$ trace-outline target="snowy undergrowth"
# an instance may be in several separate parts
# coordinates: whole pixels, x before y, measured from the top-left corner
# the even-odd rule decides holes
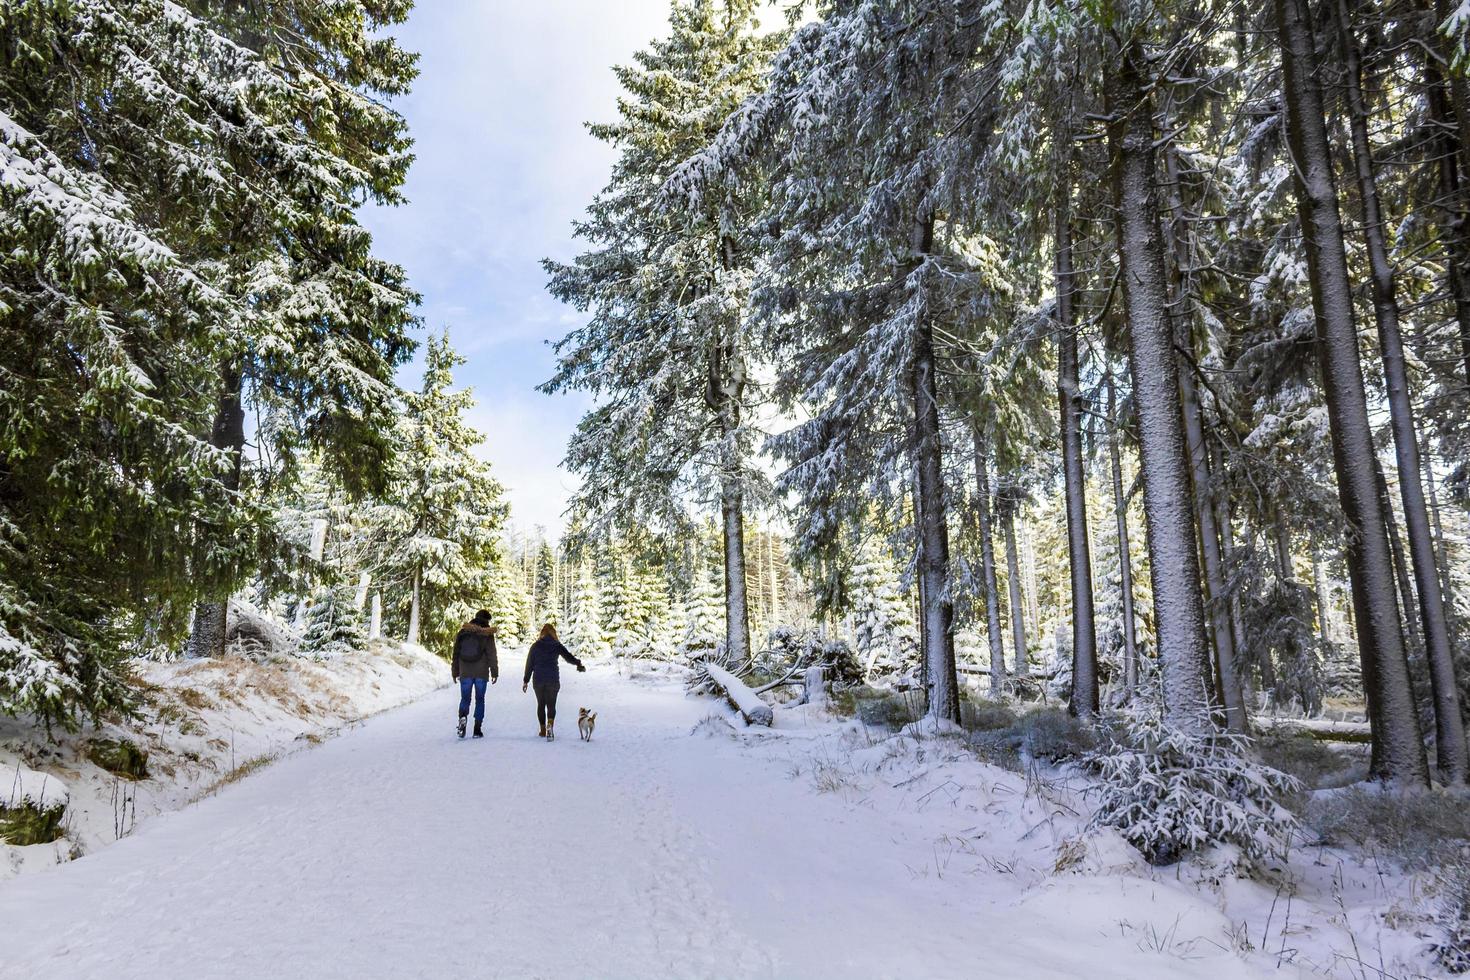
[[[87,854],[132,833],[141,822],[185,805],[293,751],[315,744],[365,717],[415,699],[443,685],[449,676],[443,661],[420,647],[375,643],[364,651],[324,660],[279,656],[265,662],[235,657],[167,663],[140,662],[134,679],[142,699],[138,718],[108,720],[74,734],[55,732],[53,740],[27,718],[0,718],[0,808],[24,795],[66,802],[58,839],[21,847],[0,842],[0,880]],[[145,778],[128,778],[139,773],[143,752],[146,756]]]
[[[1434,947],[1444,941],[1443,905],[1455,899],[1434,875],[1398,869],[1362,849],[1329,846],[1307,828],[1291,830],[1283,851],[1222,845],[1205,848],[1169,866],[1152,866],[1118,830],[1096,824],[1099,779],[1083,765],[1039,759],[1024,748],[1004,766],[993,764],[994,740],[950,729],[935,735],[914,724],[897,733],[794,702],[776,707],[773,729],[746,728],[730,711],[718,710],[693,733],[766,758],[789,781],[833,809],[832,824],[878,823],[877,835],[901,845],[908,874],[939,889],[957,888],[968,899],[976,889],[988,900],[1016,905],[1042,916],[1094,928],[1099,934],[1121,935],[1164,958],[1229,955],[1261,971],[1327,976],[1411,977],[1444,975]]]

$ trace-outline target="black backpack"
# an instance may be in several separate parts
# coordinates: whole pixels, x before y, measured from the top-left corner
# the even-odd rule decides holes
[[[468,664],[477,662],[484,656],[484,648],[479,636],[472,633],[461,633],[456,642],[456,655],[462,664]]]

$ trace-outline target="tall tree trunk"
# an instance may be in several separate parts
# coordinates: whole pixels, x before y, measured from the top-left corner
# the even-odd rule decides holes
[[[716,417],[721,440],[721,508],[722,512],[726,653],[730,663],[743,664],[751,660],[746,556],[744,537],[744,491],[740,437],[744,393],[747,377],[745,357],[738,334],[720,338],[709,353],[706,401]],[[722,259],[726,270],[736,267],[733,242],[725,239],[722,243]]]
[[[1445,781],[1461,785],[1470,771],[1470,751],[1466,744],[1446,612],[1421,476],[1422,469],[1392,265],[1388,255],[1385,228],[1377,187],[1376,170],[1369,139],[1368,110],[1361,87],[1361,60],[1347,0],[1336,0],[1354,160],[1371,274],[1373,302],[1383,364],[1405,524],[1418,601],[1418,608],[1434,703],[1438,766]]]
[[[1109,142],[1115,169],[1113,177],[1118,248],[1130,347],[1130,363],[1138,424],[1146,522],[1166,719],[1180,729],[1203,734],[1214,727],[1194,505],[1179,389],[1180,375],[1175,349],[1156,190],[1152,101],[1142,42],[1131,38],[1116,55],[1109,88]]]
[[[727,654],[733,663],[746,663],[750,658],[745,551],[744,546],[743,499],[737,481],[729,481],[722,495],[725,601],[725,621],[727,640]]]
[[[1029,675],[1024,606],[1023,602],[1013,504],[1008,502],[1002,511],[1002,525],[1005,545],[1011,632],[1014,648],[1014,671],[1017,676],[1022,677]]]
[[[1293,161],[1297,199],[1312,288],[1322,381],[1326,397],[1340,500],[1347,523],[1346,544],[1364,678],[1373,726],[1375,776],[1408,784],[1428,784],[1428,767],[1416,720],[1414,699],[1394,594],[1392,559],[1373,468],[1374,453],[1361,366],[1358,356],[1355,316],[1310,17],[1303,0],[1275,0],[1283,67],[1288,139]]]
[[[239,492],[243,466],[243,452],[245,444],[243,397],[243,370],[238,360],[230,358],[220,365],[220,389],[216,413],[209,441],[213,448],[228,453],[230,461],[219,478],[227,495],[233,496]],[[228,628],[228,596],[197,604],[187,650],[189,657],[215,657],[224,655]]]
[[[1184,209],[1176,149],[1171,145],[1166,152],[1167,197],[1172,217],[1162,225],[1174,259],[1172,267],[1174,309],[1176,314],[1176,344],[1187,360],[1180,372],[1180,398],[1189,453],[1205,588],[1208,635],[1213,649],[1217,687],[1225,711],[1226,727],[1233,732],[1246,732],[1249,726],[1238,676],[1238,662],[1228,615],[1226,586],[1214,510],[1208,447],[1205,440],[1203,415],[1193,371],[1194,347],[1192,325],[1194,299],[1187,279],[1189,258]]]
[[[1407,653],[1411,667],[1411,677],[1415,676],[1412,670],[1422,663],[1424,658],[1424,643],[1422,626],[1418,614],[1418,604],[1397,522],[1385,473],[1381,461],[1375,456],[1373,464],[1375,479],[1380,498],[1384,522],[1387,532],[1397,590],[1397,596]]]
[[[1127,503],[1124,490],[1118,432],[1120,421],[1117,411],[1115,384],[1110,373],[1107,379],[1107,387],[1109,430],[1108,445],[1111,464],[1114,505],[1120,567],[1124,652],[1124,687],[1131,696],[1137,687],[1139,670],[1130,547],[1127,520]]]
[[[766,562],[769,581],[770,615],[770,626],[780,625],[783,617],[781,601],[781,585],[775,558],[774,535],[768,532],[766,536]]]
[[[419,643],[421,623],[421,600],[422,574],[420,569],[415,568],[411,586],[411,601],[407,635],[407,642],[415,645]],[[527,624],[529,630],[531,624]]]
[[[1038,635],[1038,642],[1041,642],[1039,635],[1041,631],[1035,551],[1032,543],[1028,524],[1023,519],[1021,529],[1022,545],[1024,556],[1026,583],[1025,592],[1030,631]]]
[[[1247,664],[1249,660],[1245,631],[1240,610],[1239,597],[1227,586],[1234,569],[1234,532],[1228,494],[1221,493],[1213,496],[1217,526],[1219,534],[1223,567],[1227,588],[1226,596],[1227,612],[1236,659],[1243,701],[1249,714],[1253,701]],[[1212,453],[1214,464],[1213,472],[1222,475],[1226,473],[1223,450],[1217,445]]]
[[[1310,551],[1314,589],[1317,611],[1319,635],[1325,649],[1330,649],[1333,641],[1330,619],[1330,606],[1329,595],[1319,548],[1314,540]]]
[[[950,587],[949,539],[946,517],[937,372],[932,325],[927,310],[916,319],[910,379],[914,416],[913,440],[918,500],[919,577],[922,601],[920,631],[928,667],[929,713],[936,720],[960,722],[958,684],[953,639],[953,600]],[[915,254],[925,255],[932,249],[934,222],[931,216],[915,226]]]
[[[990,695],[997,699],[1003,697],[1006,672],[993,542],[991,511],[992,497],[988,472],[988,453],[978,426],[973,432],[974,460],[977,488],[977,513],[982,565],[982,584],[984,589],[987,621],[987,636],[990,653]]]
[[[1088,536],[1082,442],[1082,397],[1079,380],[1078,349],[1074,314],[1075,282],[1072,259],[1072,231],[1070,217],[1070,186],[1062,189],[1056,220],[1056,293],[1058,329],[1058,381],[1072,607],[1073,641],[1073,673],[1069,712],[1080,718],[1093,718],[1100,708],[1091,563]]]
[[[1466,385],[1470,385],[1470,202],[1466,196],[1466,180],[1470,175],[1470,85],[1462,72],[1444,70],[1453,57],[1449,41],[1437,29],[1433,29],[1428,48],[1438,56],[1425,58],[1425,75],[1428,82],[1427,105],[1429,118],[1436,135],[1434,142],[1442,201],[1447,226],[1442,237],[1447,253],[1446,281],[1459,330]],[[1436,28],[1445,23],[1454,8],[1448,0],[1434,0],[1432,26]]]
[[[1438,500],[1437,483],[1426,439],[1421,456],[1424,467],[1424,478],[1434,534],[1437,566],[1442,570],[1442,589],[1452,634],[1454,633],[1455,609],[1455,598],[1453,581],[1450,573],[1451,569]]]

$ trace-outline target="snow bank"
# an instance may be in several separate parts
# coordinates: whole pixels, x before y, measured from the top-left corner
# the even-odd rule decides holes
[[[0,761],[0,807],[11,808],[25,806],[44,811],[65,807],[69,799],[69,793],[64,783],[58,778],[50,774],[29,769],[25,765]]]
[[[754,800],[750,812],[725,804],[720,822],[706,827],[714,875],[747,891],[760,920],[751,929],[773,947],[793,946],[820,929],[831,908],[875,890],[867,916],[894,934],[965,934],[983,919],[1008,942],[986,952],[993,975],[1077,975],[1067,950],[1093,948],[1107,965],[1100,975],[1148,978],[1359,974],[1367,962],[1369,975],[1439,976],[1428,949],[1435,935],[1433,881],[1396,871],[1369,855],[1316,842],[1255,866],[1248,876],[1238,849],[1219,846],[1167,867],[1153,867],[1113,829],[1091,829],[1097,783],[1078,767],[1016,762],[994,765],[984,742],[926,718],[896,734],[797,705],[783,705],[769,736],[698,740],[705,766],[726,773],[757,761],[766,764],[769,782],[731,792],[739,800]],[[781,829],[761,836],[763,864],[803,868],[802,903],[770,904],[771,882],[747,868],[734,839],[756,824]],[[813,850],[792,828],[821,826],[822,847]],[[973,975],[973,965],[957,961],[928,975]],[[862,976],[883,971],[858,960],[849,972]],[[904,964],[894,963],[888,973],[901,976]]]
[[[89,853],[132,833],[139,822],[179,808],[283,756],[320,742],[366,717],[419,698],[448,683],[448,665],[421,647],[377,642],[357,654],[321,661],[292,656],[274,656],[264,661],[242,656],[165,663],[144,661],[136,664],[136,682],[142,701],[137,719],[110,719],[75,734],[55,733],[55,742],[27,718],[0,718],[0,806],[16,791],[50,800],[68,801],[62,840],[20,848],[0,843],[0,880]],[[89,758],[96,743],[128,742],[148,754],[148,778],[134,780],[105,770]]]

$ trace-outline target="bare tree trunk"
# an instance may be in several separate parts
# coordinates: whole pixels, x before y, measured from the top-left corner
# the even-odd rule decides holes
[[[992,698],[1003,698],[1006,671],[995,566],[991,514],[991,492],[988,471],[988,454],[980,431],[977,427],[973,433],[978,504],[976,509],[982,561],[982,584],[984,589],[987,621],[987,636],[990,653],[990,693]]]
[[[727,637],[727,652],[732,663],[746,663],[750,658],[750,648],[747,604],[742,495],[737,487],[727,487],[722,496],[726,633]]]
[[[914,452],[918,500],[919,576],[922,601],[920,631],[928,665],[929,714],[937,720],[960,722],[958,684],[953,639],[953,600],[950,587],[950,564],[943,475],[936,361],[930,317],[926,311],[917,318],[913,340],[913,357],[910,380],[914,414]],[[915,252],[926,255],[933,247],[933,216],[916,225]]]
[[[1434,533],[1437,566],[1442,570],[1442,588],[1447,612],[1453,634],[1455,602],[1454,589],[1438,499],[1437,482],[1426,440],[1421,456],[1424,467],[1424,478]]]
[[[1124,492],[1118,433],[1120,422],[1117,411],[1115,384],[1110,373],[1107,380],[1109,431],[1108,443],[1111,465],[1116,528],[1119,542],[1118,549],[1120,569],[1124,650],[1124,687],[1131,696],[1137,687],[1139,670],[1130,547],[1127,520],[1127,504]]]
[[[1392,265],[1389,259],[1368,126],[1368,108],[1361,89],[1361,61],[1347,0],[1336,0],[1339,31],[1345,61],[1344,72],[1354,159],[1371,273],[1373,301],[1389,405],[1403,510],[1435,710],[1438,766],[1446,782],[1463,784],[1470,769],[1470,752],[1466,743],[1444,601],[1421,477],[1422,469]]]
[[[245,443],[243,397],[243,371],[238,361],[231,359],[221,363],[219,400],[210,438],[211,447],[229,453],[230,462],[219,479],[226,494],[233,496],[239,491],[243,467],[243,456]],[[228,597],[196,604],[187,651],[189,657],[215,657],[224,655],[228,628]]]
[[[1027,611],[1031,631],[1039,636],[1041,629],[1035,551],[1031,541],[1029,527],[1023,518],[1021,532],[1025,566]]]
[[[1330,608],[1329,595],[1319,548],[1314,540],[1310,551],[1314,590],[1317,609],[1319,635],[1325,648],[1330,648],[1333,642],[1330,620]]]
[[[1130,345],[1130,362],[1137,417],[1157,633],[1167,720],[1182,730],[1203,733],[1214,728],[1194,506],[1180,396],[1180,373],[1175,349],[1156,190],[1152,99],[1142,43],[1134,37],[1117,53],[1109,88],[1109,142],[1115,168],[1113,178],[1119,258]]]
[[[1361,365],[1358,356],[1355,317],[1310,17],[1303,0],[1275,0],[1283,67],[1288,139],[1293,161],[1297,200],[1312,286],[1322,381],[1326,396],[1339,493],[1347,525],[1347,562],[1351,579],[1364,680],[1373,726],[1375,775],[1406,784],[1427,785],[1429,771],[1415,716],[1415,706],[1394,592],[1392,559],[1373,467],[1374,455]]]
[[[1076,330],[1073,311],[1075,280],[1072,264],[1072,231],[1070,221],[1070,186],[1063,190],[1056,220],[1056,280],[1058,335],[1058,381],[1071,588],[1073,635],[1073,676],[1069,712],[1080,718],[1094,718],[1100,707],[1091,566],[1087,521],[1082,444],[1082,395],[1080,389]]]
[[[1166,150],[1168,201],[1172,216],[1162,227],[1175,258],[1172,268],[1174,284],[1173,296],[1176,315],[1176,344],[1187,360],[1180,372],[1180,397],[1189,452],[1206,596],[1207,630],[1215,655],[1215,672],[1218,692],[1225,709],[1226,726],[1231,732],[1248,732],[1248,722],[1238,677],[1237,658],[1228,616],[1226,586],[1213,505],[1208,446],[1205,441],[1203,415],[1193,371],[1194,344],[1191,327],[1193,299],[1187,280],[1188,246],[1184,234],[1185,215],[1175,148]]]
[[[729,662],[742,665],[751,659],[747,575],[744,533],[743,461],[741,457],[740,434],[747,369],[739,335],[720,338],[712,347],[708,356],[706,400],[717,421],[721,438],[721,508],[722,514],[726,652]],[[725,240],[722,244],[724,265],[728,270],[736,265],[732,242]]]
[[[421,589],[422,575],[421,570],[416,568],[413,576],[411,588],[411,601],[407,637],[407,642],[414,645],[419,644],[421,616]]]
[[[768,536],[767,543],[767,557],[771,581],[771,602],[774,625],[779,625],[785,617],[781,588],[780,570],[775,557],[774,536]]]
[[[1005,544],[1011,632],[1014,648],[1014,667],[1016,676],[1023,677],[1029,675],[1025,620],[1018,556],[1013,503],[1007,503],[1002,514],[1002,524]]]
[[[1422,626],[1417,613],[1418,606],[1416,596],[1392,504],[1390,491],[1381,461],[1375,456],[1373,464],[1375,480],[1380,497],[1384,523],[1387,530],[1393,569],[1397,588],[1397,595],[1407,653],[1411,667],[1416,667],[1424,660],[1424,644]]]
[[[1442,66],[1452,61],[1448,41],[1438,30],[1433,30],[1429,48],[1439,56],[1425,58],[1425,71],[1428,82],[1427,103],[1429,117],[1434,131],[1442,206],[1447,219],[1443,240],[1446,251],[1446,284],[1453,302],[1455,317],[1459,330],[1466,384],[1470,386],[1470,214],[1465,192],[1465,179],[1470,173],[1470,87],[1461,71],[1446,74]],[[1435,0],[1433,25],[1443,25],[1453,10],[1448,0]]]
[[[1238,596],[1228,587],[1234,567],[1234,532],[1227,494],[1218,494],[1213,497],[1217,527],[1219,532],[1223,569],[1226,585],[1226,604],[1243,700],[1248,714],[1252,708],[1251,686],[1247,667],[1248,657],[1246,638]],[[1217,446],[1212,455],[1215,464],[1213,472],[1224,475],[1226,471],[1222,449]]]

